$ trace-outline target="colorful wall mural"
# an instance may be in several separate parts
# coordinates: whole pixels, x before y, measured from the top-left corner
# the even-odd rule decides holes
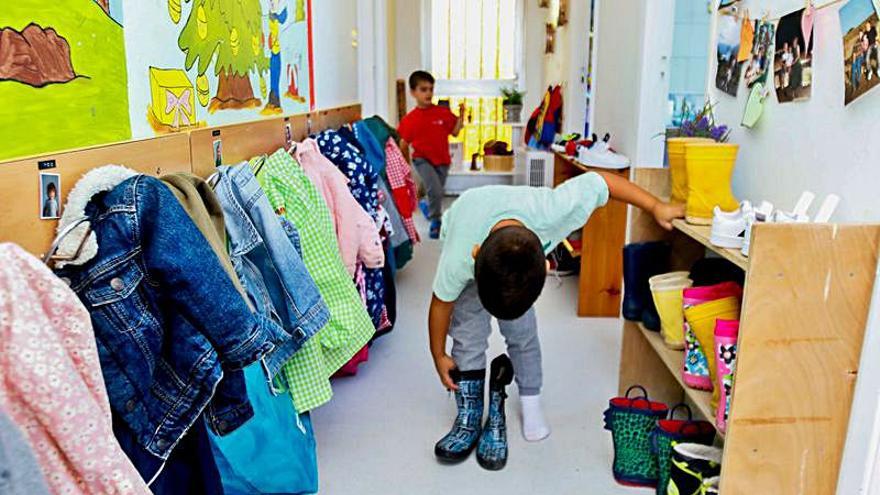
[[[126,66],[121,11],[112,8],[108,0],[57,0],[50,2],[31,0],[6,1],[0,11],[0,159],[30,155],[49,150],[66,149],[128,139],[132,136],[129,121]]]
[[[310,111],[313,79],[309,54],[311,0],[60,0],[50,3],[21,0],[4,7],[0,16],[0,159],[187,130],[202,126],[236,123],[276,115]]]

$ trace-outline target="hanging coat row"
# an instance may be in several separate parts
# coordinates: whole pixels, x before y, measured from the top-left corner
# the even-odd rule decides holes
[[[58,229],[55,274],[15,245],[0,245],[0,303],[0,330],[3,354],[28,362],[29,366],[0,365],[6,386],[0,387],[0,415],[20,429],[44,478],[28,479],[35,491],[82,493],[310,493],[318,491],[315,443],[308,412],[332,398],[331,376],[338,372],[351,373],[368,357],[368,345],[378,330],[391,330],[395,313],[393,274],[404,251],[419,241],[409,224],[416,197],[410,176],[384,161],[397,145],[392,135],[377,137],[372,128],[383,128],[374,118],[373,124],[359,123],[360,138],[350,128],[324,132],[314,138],[237,165],[221,166],[208,182],[186,173],[154,179],[119,166],[104,166],[85,173],[71,192]],[[392,169],[396,188],[411,187],[406,194],[387,191]],[[39,320],[42,336],[21,340]],[[32,463],[21,457],[19,474],[34,470]],[[56,432],[34,424],[59,425]]]

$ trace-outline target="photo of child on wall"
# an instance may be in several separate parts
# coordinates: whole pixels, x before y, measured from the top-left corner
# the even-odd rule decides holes
[[[737,61],[739,49],[742,24],[737,15],[737,10],[735,6],[719,9],[718,26],[717,55],[717,69],[715,83],[718,89],[732,96],[736,97],[739,84],[742,64]]]
[[[768,70],[773,58],[773,51],[772,47],[775,37],[775,27],[773,23],[761,21],[755,21],[756,26],[754,42],[750,58],[747,64],[745,75],[746,85],[750,88],[757,83],[764,84],[767,78]]]
[[[802,9],[782,17],[776,30],[776,54],[774,66],[774,86],[776,90],[778,102],[782,103],[807,100],[811,97],[813,36],[807,43],[804,37],[801,20],[805,11]]]
[[[843,35],[844,58],[845,100],[847,105],[876,86],[880,84],[880,49],[878,49],[878,14],[871,0],[851,0],[840,9],[841,28]]]
[[[60,175],[42,173],[40,176],[40,195],[39,199],[40,211],[40,219],[55,219],[60,218]]]

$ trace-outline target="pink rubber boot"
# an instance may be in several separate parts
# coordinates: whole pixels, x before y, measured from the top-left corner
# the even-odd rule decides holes
[[[686,385],[695,389],[711,391],[713,388],[708,367],[708,361],[705,354],[696,337],[685,319],[684,324],[685,346],[683,371],[683,380]],[[683,309],[722,298],[734,296],[742,298],[742,288],[736,282],[726,282],[715,285],[683,289]]]
[[[720,398],[716,413],[716,426],[721,433],[725,433],[729,412],[737,354],[737,345],[739,326],[739,320],[724,320],[718,319],[714,331],[717,374],[717,386],[720,393]]]

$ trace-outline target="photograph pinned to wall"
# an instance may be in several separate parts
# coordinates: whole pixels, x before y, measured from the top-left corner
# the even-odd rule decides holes
[[[804,34],[802,19],[806,10],[802,9],[784,16],[780,20],[776,30],[776,53],[774,65],[774,86],[776,90],[777,100],[781,103],[807,100],[811,97],[813,36],[809,35],[809,41]]]
[[[39,203],[40,219],[58,219],[61,215],[61,208],[60,191],[61,193],[60,175],[48,173],[39,173],[40,184],[39,195]]]
[[[845,104],[847,105],[880,84],[880,50],[878,46],[878,11],[872,0],[851,0],[839,10],[844,51]]]
[[[755,21],[755,35],[752,50],[745,71],[745,79],[747,87],[751,88],[758,83],[765,84],[766,79],[773,60],[773,45],[775,38],[776,27],[774,23],[765,21]]]
[[[717,61],[717,69],[715,83],[718,89],[732,96],[736,97],[739,84],[742,64],[737,61],[741,39],[740,39],[742,24],[735,5],[731,5],[723,8],[719,11],[718,20]]]
[[[213,154],[215,166],[219,167],[223,165],[222,154],[222,139],[217,139],[213,141]]]

